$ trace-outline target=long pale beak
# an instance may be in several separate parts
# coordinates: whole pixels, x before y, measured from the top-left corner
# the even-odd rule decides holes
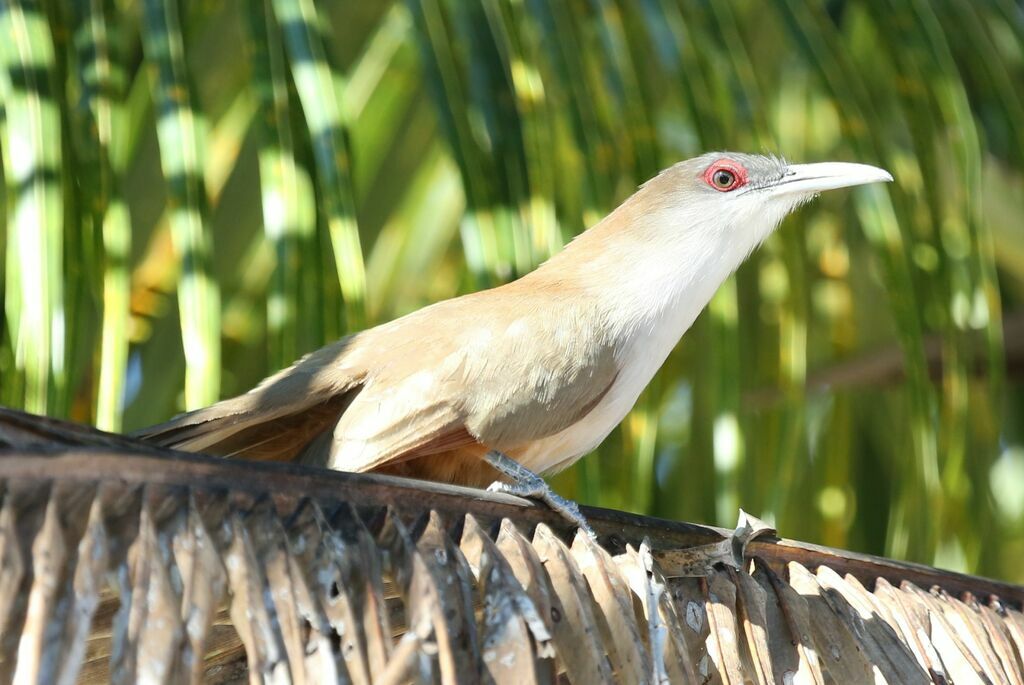
[[[835,162],[807,164],[793,164],[788,166],[782,179],[770,188],[773,194],[812,194],[834,189],[880,182],[892,182],[893,178],[890,173],[880,168],[864,164]]]

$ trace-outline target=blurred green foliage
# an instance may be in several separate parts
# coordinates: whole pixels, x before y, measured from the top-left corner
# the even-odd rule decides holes
[[[777,152],[797,161],[848,160],[878,164],[892,170],[896,184],[831,194],[802,210],[720,291],[623,424],[595,454],[554,479],[559,490],[583,502],[730,526],[739,506],[775,521],[783,535],[1024,581],[1024,103],[1024,12],[1011,0],[782,0],[773,3],[688,0],[432,0],[315,3],[311,0],[1,0],[0,5],[0,140],[5,188],[0,239],[4,315],[0,360],[0,399],[5,404],[96,423],[108,429],[139,426],[247,389],[267,373],[343,333],[526,273],[664,166],[713,148]]]

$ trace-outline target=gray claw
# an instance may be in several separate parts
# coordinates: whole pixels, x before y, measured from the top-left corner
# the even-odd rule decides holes
[[[488,487],[488,491],[499,492],[542,501],[558,514],[578,527],[593,539],[596,539],[596,535],[574,501],[565,498],[555,493],[542,478],[505,455],[496,451],[491,451],[485,457],[489,463],[502,473],[512,479],[511,483],[496,481]]]

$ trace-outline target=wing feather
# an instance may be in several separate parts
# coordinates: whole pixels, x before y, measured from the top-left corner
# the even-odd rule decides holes
[[[610,389],[618,373],[613,346],[592,323],[597,319],[592,302],[569,300],[573,293],[555,295],[562,300],[558,316],[550,315],[551,297],[534,302],[529,298],[543,295],[534,288],[521,290],[508,286],[436,304],[390,323],[344,339],[303,358],[293,366],[267,379],[251,392],[138,432],[138,436],[167,447],[257,459],[300,460],[349,471],[370,471],[429,456],[455,452],[474,453],[489,448],[510,451],[570,427],[589,412]]]
[[[392,355],[390,368],[379,367],[336,424],[325,463],[335,469],[368,472],[412,459],[475,445],[507,451],[566,429],[588,413],[608,391],[619,374],[613,347],[587,325],[593,320],[583,311],[569,309],[569,316],[510,318],[500,310],[482,308],[468,312],[465,306],[448,322],[442,312],[434,311],[434,330],[445,332],[435,339],[407,336],[421,344],[401,360]]]

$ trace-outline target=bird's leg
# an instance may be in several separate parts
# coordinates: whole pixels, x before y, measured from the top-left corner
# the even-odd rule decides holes
[[[592,538],[596,538],[596,535],[574,501],[565,498],[555,493],[541,477],[498,450],[490,450],[485,455],[484,460],[502,474],[510,479],[511,483],[497,481],[488,486],[489,491],[500,492],[542,501],[557,513],[578,527]]]

